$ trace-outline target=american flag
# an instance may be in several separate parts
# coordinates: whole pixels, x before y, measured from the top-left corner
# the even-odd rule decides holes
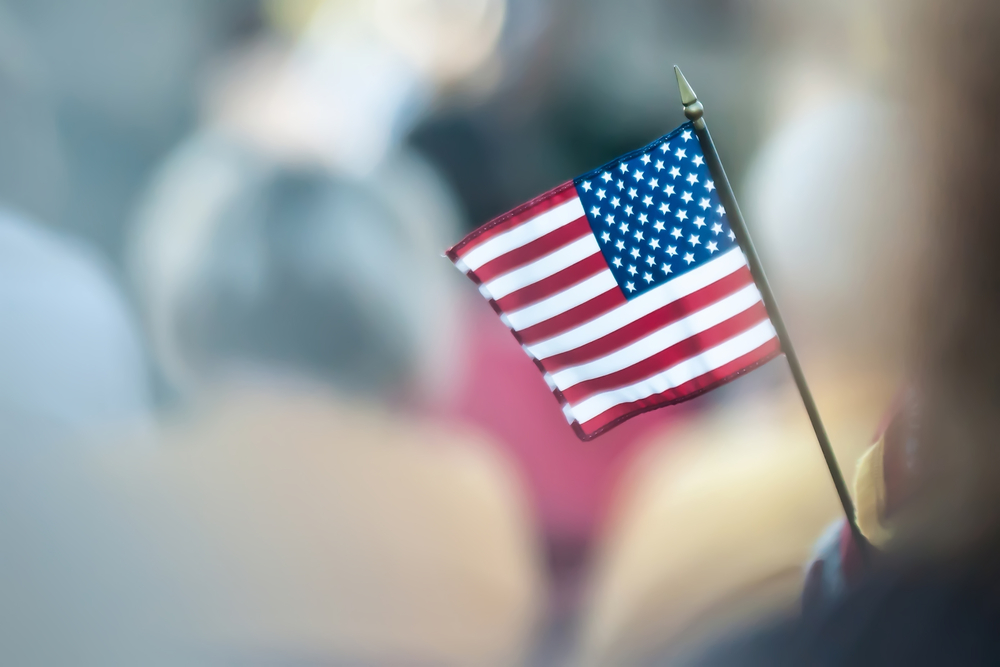
[[[656,141],[558,187],[477,229],[448,251],[449,258],[472,279],[541,372],[579,438],[587,440],[642,412],[687,400],[712,389],[768,361],[780,352],[776,335],[727,218],[690,122]]]

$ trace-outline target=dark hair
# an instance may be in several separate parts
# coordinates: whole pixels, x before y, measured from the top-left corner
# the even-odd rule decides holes
[[[234,364],[276,367],[310,375],[357,392],[380,393],[405,380],[412,370],[412,341],[396,320],[394,309],[368,283],[362,269],[370,276],[386,243],[394,241],[394,214],[361,185],[334,179],[328,172],[318,169],[281,167],[245,184],[241,193],[228,205],[181,301],[178,316],[178,339],[196,367],[207,371]]]

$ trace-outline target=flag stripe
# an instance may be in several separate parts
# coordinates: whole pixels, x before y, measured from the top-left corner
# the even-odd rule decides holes
[[[543,300],[547,301],[552,297],[559,296],[563,291],[584,281],[600,273],[609,273],[602,255],[598,252],[568,267],[541,280],[497,300],[498,305],[506,312],[512,312]],[[550,307],[556,302],[550,302]]]
[[[522,323],[517,329],[522,342],[528,345],[553,337],[625,304],[626,300],[609,270],[594,279],[600,278],[607,287],[603,292],[595,292],[596,295],[580,301],[574,306],[564,310],[560,310],[558,315],[532,319]],[[558,298],[563,295],[558,295],[552,299]]]
[[[572,404],[579,403],[593,395],[637,382],[697,354],[701,351],[720,344],[767,319],[767,313],[762,303],[759,301],[730,318],[685,338],[657,353],[652,355],[633,365],[618,371],[578,383],[562,391],[565,400]]]
[[[489,281],[507,272],[523,266],[591,233],[590,225],[586,217],[582,217],[547,234],[521,247],[515,249],[488,262],[474,271],[481,282]]]
[[[553,381],[559,389],[563,390],[576,384],[622,370],[642,361],[672,346],[686,338],[716,325],[742,312],[761,300],[755,285],[750,285],[721,300],[716,302],[605,356],[583,364],[569,367],[551,374]]]
[[[520,310],[507,313],[510,326],[519,332],[527,330],[537,324],[559,316],[604,295],[608,291],[613,289],[619,297],[615,302],[624,304],[625,300],[613,276],[605,265],[604,270],[596,275],[548,298]]]
[[[503,215],[498,217],[467,235],[464,239],[447,251],[448,256],[454,259],[468,253],[474,248],[499,235],[554,208],[563,203],[578,197],[575,186],[571,181],[563,184]]]
[[[544,279],[586,258],[600,253],[600,249],[597,241],[592,234],[584,237],[520,268],[505,274],[485,284],[489,292],[494,299],[499,299],[515,291]]]
[[[584,363],[608,354],[684,317],[728,296],[752,283],[752,278],[748,269],[745,267],[685,297],[666,305],[650,314],[609,334],[582,346],[544,359],[544,366],[552,373],[567,367]]]
[[[581,423],[588,422],[604,412],[622,404],[639,402],[677,387],[682,384],[723,366],[756,349],[775,337],[775,332],[770,322],[766,321],[723,343],[703,352],[638,383],[595,395],[577,404],[571,406],[573,416]]]
[[[530,352],[536,359],[544,359],[576,348],[596,340],[659,309],[664,306],[707,286],[745,266],[745,258],[739,250],[733,250],[708,263],[623,304],[619,307],[562,334],[530,346]]]
[[[592,436],[614,422],[634,416],[644,411],[694,397],[723,383],[744,371],[748,371],[780,353],[780,344],[776,338],[772,338],[758,347],[743,355],[706,373],[659,393],[636,401],[619,404],[584,422],[579,423],[580,431],[587,436]],[[564,412],[572,413],[572,409],[564,406]]]
[[[469,269],[474,271],[488,262],[515,249],[519,248],[553,231],[571,223],[585,215],[581,202],[578,198],[573,198],[550,209],[481,243],[470,249],[464,248],[456,253]]]

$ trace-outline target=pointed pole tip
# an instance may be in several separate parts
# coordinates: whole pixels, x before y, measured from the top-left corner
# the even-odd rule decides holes
[[[685,109],[685,114],[695,125],[696,129],[701,129],[705,126],[702,118],[704,109],[697,96],[678,66],[674,64],[674,69],[681,98],[682,103]]]
[[[682,103],[686,106],[692,105],[698,101],[697,96],[684,75],[678,66],[674,64],[674,70],[678,85],[681,95]]]

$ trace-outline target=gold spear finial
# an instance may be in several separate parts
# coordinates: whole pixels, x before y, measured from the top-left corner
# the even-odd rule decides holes
[[[674,69],[685,113],[688,119],[692,121],[696,129],[704,129],[705,125],[703,118],[704,108],[698,99],[697,96],[678,66],[674,65]]]

